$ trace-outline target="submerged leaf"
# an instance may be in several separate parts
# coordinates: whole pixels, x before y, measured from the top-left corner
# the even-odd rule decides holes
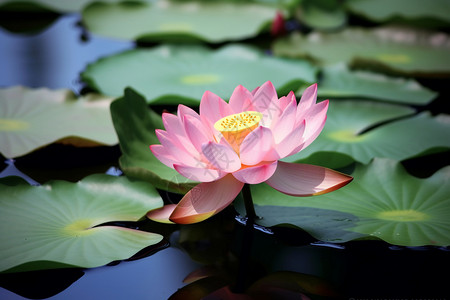
[[[196,299],[207,299],[208,295],[228,285],[227,281],[219,277],[205,277],[207,278],[200,279],[185,286],[176,291],[173,295],[170,296],[169,300],[175,300]],[[217,299],[216,297],[212,299]]]
[[[323,279],[312,275],[289,271],[278,271],[264,277],[252,284],[252,286],[248,289],[247,293],[251,295],[255,299],[310,299],[302,294],[304,293],[308,295],[314,295],[334,298],[339,296],[339,292],[329,283]]]
[[[131,181],[125,177],[115,177],[107,175],[92,175],[75,184],[63,181],[53,181],[41,186],[31,186],[24,183],[13,186],[1,185],[0,194],[0,221],[0,238],[2,242],[0,246],[0,271],[23,271],[74,266],[88,268],[100,266],[115,260],[127,259],[145,247],[156,244],[162,240],[162,235],[109,225],[105,226],[97,226],[103,223],[114,221],[136,221],[145,215],[147,211],[161,207],[163,203],[157,191],[148,183]]]

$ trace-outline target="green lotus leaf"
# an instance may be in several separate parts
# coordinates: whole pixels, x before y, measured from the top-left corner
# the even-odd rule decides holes
[[[181,193],[185,193],[196,184],[184,177],[174,170],[161,163],[153,154],[149,148],[150,145],[159,143],[154,130],[158,128],[163,128],[161,118],[162,117],[148,108],[144,98],[132,90],[127,88],[123,97],[115,101],[111,105],[111,113],[116,131],[119,138],[122,155],[119,160],[120,166],[124,173],[128,176],[151,182],[155,186],[160,189]]]
[[[285,159],[290,162],[296,161],[304,163],[311,163],[307,160],[310,155],[325,152],[331,156],[321,155],[322,161],[318,164],[334,168],[340,165],[338,160],[352,158],[356,161],[366,164],[375,157],[381,157],[402,160],[420,155],[430,150],[442,150],[450,148],[450,142],[448,138],[450,130],[449,116],[444,114],[434,118],[425,112],[409,118],[405,118],[392,122],[387,122],[395,118],[404,117],[413,112],[410,108],[383,103],[356,101],[335,101],[330,103],[328,118],[323,131],[315,141],[307,148],[296,154]],[[335,164],[328,165],[328,158]],[[337,157],[333,157],[335,153],[339,153]]]
[[[318,96],[325,98],[342,97],[363,97],[377,100],[381,100],[391,102],[418,105],[426,105],[437,96],[437,93],[422,86],[416,81],[412,79],[407,79],[390,77],[377,73],[362,71],[351,71],[343,64],[336,65],[323,68],[321,80],[319,83]]]
[[[303,0],[249,0],[249,2],[254,2],[268,5],[272,5],[279,8],[287,8],[285,9],[293,8],[299,5]],[[242,2],[244,1],[226,0],[225,1],[238,2]],[[210,1],[208,0],[202,0],[205,1]],[[190,0],[185,0],[188,1]]]
[[[100,266],[115,260],[126,259],[148,246],[156,244],[162,240],[162,235],[115,226],[96,226],[109,221],[136,221],[145,215],[147,211],[162,207],[163,202],[155,188],[144,182],[134,182],[125,177],[117,177],[97,174],[89,176],[77,183],[61,181],[52,181],[40,186],[31,186],[25,183],[13,186],[0,184],[0,218],[1,222],[0,235],[2,242],[0,246],[0,271],[23,271],[74,266],[88,268]]]
[[[383,27],[374,29],[354,28],[348,28],[337,33],[329,33],[313,32],[307,35],[303,35],[296,33],[278,41],[274,45],[274,53],[281,56],[296,57],[309,57],[325,65],[343,62],[359,67],[369,67],[399,74],[430,76],[448,76],[450,72],[450,59],[448,54],[450,49],[450,37],[444,33],[408,28]]]
[[[391,20],[400,17],[406,19],[411,19],[430,18],[437,19],[450,23],[450,5],[448,1],[444,0],[431,0],[427,1],[415,0],[399,0],[395,1],[383,0],[349,0],[345,2],[347,8],[354,13],[362,15],[371,20],[381,22]]]
[[[90,31],[96,34],[121,39],[145,41],[177,40],[201,40],[215,43],[254,37],[275,17],[276,8],[270,6],[241,2],[228,3],[219,1],[197,2],[158,1],[152,4],[140,4],[126,2],[118,3],[107,3],[97,2],[90,5],[83,10],[83,22]]]
[[[226,99],[230,97],[235,87],[241,84],[250,90],[259,86],[267,80],[272,81],[279,93],[286,94],[291,90],[296,90],[303,82],[313,82],[315,78],[316,68],[305,61],[289,60],[271,57],[266,55],[252,47],[240,45],[229,45],[214,51],[210,50],[203,46],[193,45],[176,46],[172,45],[163,45],[150,49],[136,49],[102,59],[88,66],[82,74],[82,78],[94,88],[107,95],[116,96],[122,95],[124,88],[129,86],[145,96],[151,104],[177,104],[198,105],[203,93],[208,90]]]
[[[334,30],[341,27],[345,26],[347,22],[347,16],[342,6],[334,5],[330,8],[324,7],[319,2],[315,1],[303,1],[302,8],[297,11],[296,16],[297,19],[308,26],[318,30]],[[328,1],[329,3],[334,1]]]
[[[256,213],[259,218],[256,223],[265,227],[280,226],[286,226],[291,227],[293,225],[307,232],[315,238],[321,241],[339,243],[364,238],[367,236],[350,230],[357,222],[359,218],[353,214],[335,210],[327,209],[325,204],[320,207],[307,207],[302,200],[305,198],[299,198],[285,195],[264,184],[252,186],[253,199]],[[234,200],[234,206],[238,212],[245,215],[245,211],[244,204],[239,200]],[[279,199],[284,201],[286,197],[290,197],[291,203],[297,203],[298,208],[293,205],[278,205],[274,203]],[[269,196],[273,198],[273,202],[267,203],[264,199]]]
[[[0,10],[6,8],[9,10],[24,11],[39,11],[44,10],[49,11],[66,13],[71,12],[77,12],[81,11],[83,7],[95,0],[79,0],[75,1],[71,0],[60,0],[56,1],[52,0],[2,0],[0,4]],[[104,2],[117,2],[123,0],[101,0]],[[150,2],[153,0],[132,0],[138,2]]]
[[[445,246],[450,245],[450,220],[448,216],[450,212],[450,167],[443,168],[429,178],[421,179],[409,175],[399,163],[393,160],[376,158],[368,165],[358,165],[352,175],[354,179],[352,183],[336,191],[324,195],[309,197],[294,197],[282,194],[265,184],[252,185],[253,199],[257,215],[263,217],[256,222],[264,226],[273,226],[279,224],[291,224],[302,228],[318,239],[331,242],[343,242],[359,238],[379,238],[391,244],[409,246],[434,245]]]
[[[32,89],[18,86],[0,90],[0,151],[6,158],[13,158],[21,156],[41,147],[57,141],[83,146],[104,145],[113,145],[118,143],[109,112],[109,108],[112,98],[91,94],[77,99],[71,91],[67,90]]]

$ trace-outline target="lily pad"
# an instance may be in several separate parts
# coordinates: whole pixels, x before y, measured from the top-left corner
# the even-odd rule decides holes
[[[300,9],[297,11],[296,16],[297,19],[308,26],[313,28],[317,30],[335,30],[346,25],[347,21],[347,15],[345,11],[341,5],[336,1],[328,1],[325,3],[333,3],[328,7],[324,7],[323,3],[315,1],[303,1]]]
[[[274,84],[280,94],[286,94],[291,90],[297,90],[301,83],[315,81],[316,68],[306,61],[277,58],[265,55],[260,51],[253,47],[241,45],[228,45],[216,50],[211,50],[203,46],[195,45],[163,45],[150,49],[136,49],[102,59],[88,66],[82,74],[82,79],[98,90],[107,95],[114,96],[121,96],[125,87],[129,86],[141,93],[153,104],[177,104],[198,105],[204,92],[208,90],[226,99],[231,95],[235,87],[240,84],[252,89],[269,80]]]
[[[71,12],[77,12],[81,11],[83,7],[96,0],[79,0],[75,1],[71,0],[60,0],[56,1],[52,0],[2,0],[0,4],[0,10],[5,7],[9,10],[26,11],[39,11],[44,10],[58,12],[66,13]],[[116,2],[123,0],[103,0],[101,1]],[[153,0],[132,0],[135,1],[147,2]]]
[[[10,88],[0,89],[0,151],[6,158],[13,158],[21,156],[41,147],[57,141],[83,146],[106,145],[113,145],[118,143],[109,112],[109,108],[112,98],[91,94],[77,99],[71,91],[67,90],[32,89],[18,86]]]
[[[316,140],[307,148],[298,153],[283,160],[291,162],[296,161],[304,163],[311,163],[307,160],[310,155],[325,152],[331,156],[322,155],[323,161],[319,164],[335,168],[343,165],[328,165],[328,159],[337,164],[341,156],[354,158],[353,160],[366,164],[375,157],[381,157],[402,160],[414,157],[433,149],[448,149],[450,145],[449,135],[450,129],[449,115],[441,115],[433,118],[429,113],[425,112],[409,118],[404,117],[414,111],[410,108],[383,103],[356,101],[335,101],[330,104],[327,122],[322,132]],[[399,117],[403,118],[392,122],[388,121]],[[335,152],[338,156],[334,157]]]
[[[371,20],[379,22],[383,22],[400,17],[406,19],[411,19],[430,18],[437,19],[450,23],[450,3],[446,0],[430,0],[426,1],[418,0],[398,0],[394,1],[386,0],[348,0],[346,3],[346,7],[351,11],[356,14],[362,15]]]
[[[123,97],[115,101],[111,105],[111,113],[114,125],[119,138],[122,155],[119,160],[121,168],[127,176],[141,179],[150,182],[159,189],[181,193],[185,193],[196,184],[181,175],[173,169],[169,168],[158,160],[149,149],[150,145],[159,143],[154,130],[158,128],[163,128],[161,116],[157,114],[148,108],[144,98],[132,90],[127,88]]]
[[[125,177],[115,177],[107,175],[92,175],[75,184],[63,181],[53,181],[41,186],[31,186],[26,183],[11,186],[1,184],[0,195],[0,218],[1,222],[0,235],[2,242],[0,246],[0,271],[24,271],[75,266],[89,268],[100,266],[115,260],[126,259],[148,246],[156,244],[162,240],[162,235],[115,226],[96,226],[103,223],[113,221],[136,221],[145,215],[147,211],[161,207],[163,203],[157,191],[148,183],[131,181]]]
[[[443,168],[427,179],[419,179],[408,174],[398,162],[387,159],[375,159],[370,165],[358,165],[353,174],[354,181],[347,186],[329,194],[311,197],[293,197],[279,193],[266,184],[252,186],[253,198],[257,215],[263,217],[256,222],[264,226],[273,226],[279,224],[292,224],[306,230],[315,237],[321,240],[332,242],[343,242],[358,238],[378,238],[395,245],[411,246],[434,245],[445,246],[450,245],[450,220],[448,216],[450,212],[450,167]]]
[[[318,97],[328,98],[343,97],[343,98],[356,97],[363,97],[375,100],[380,100],[397,103],[417,105],[426,105],[437,96],[437,93],[422,86],[416,81],[412,79],[396,78],[377,73],[365,71],[351,71],[343,63],[323,68],[322,78],[319,84]]]
[[[187,2],[167,1],[158,1],[152,4],[139,4],[127,2],[113,3],[96,2],[86,7],[83,11],[83,22],[90,31],[96,34],[121,39],[145,41],[178,40],[201,40],[215,43],[254,37],[275,18],[276,8],[264,5],[241,2],[205,1],[191,1]]]
[[[407,28],[385,27],[375,29],[349,28],[337,33],[329,33],[313,32],[308,35],[303,35],[296,33],[275,43],[274,48],[274,53],[281,56],[298,57],[309,57],[324,65],[344,62],[359,67],[370,67],[400,74],[432,76],[448,76],[450,72],[450,59],[448,54],[450,49],[450,37],[445,33]]]

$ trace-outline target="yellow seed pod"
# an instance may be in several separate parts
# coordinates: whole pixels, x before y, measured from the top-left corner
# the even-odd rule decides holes
[[[214,124],[214,128],[223,134],[224,137],[237,153],[239,154],[239,149],[240,145],[246,136],[252,131],[258,127],[260,122],[262,118],[262,114],[260,112],[252,111],[243,112],[227,116],[219,120]]]

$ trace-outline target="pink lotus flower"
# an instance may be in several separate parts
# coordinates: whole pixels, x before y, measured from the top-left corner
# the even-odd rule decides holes
[[[304,164],[287,163],[278,160],[297,153],[308,146],[320,133],[325,123],[328,104],[328,100],[316,104],[317,92],[317,84],[312,85],[305,90],[298,105],[293,91],[286,96],[279,98],[271,82],[267,82],[252,92],[239,85],[234,91],[228,103],[209,91],[205,92],[200,102],[200,114],[183,105],[179,105],[177,115],[165,113],[161,116],[166,130],[155,130],[161,145],[150,145],[151,151],[161,162],[177,171],[186,178],[202,182],[188,192],[176,206],[170,206],[161,213],[176,223],[186,224],[203,221],[227,207],[234,200],[245,184],[256,184],[264,182],[282,193],[295,196],[309,196],[322,194],[338,189],[351,181],[352,177],[323,167]]]

